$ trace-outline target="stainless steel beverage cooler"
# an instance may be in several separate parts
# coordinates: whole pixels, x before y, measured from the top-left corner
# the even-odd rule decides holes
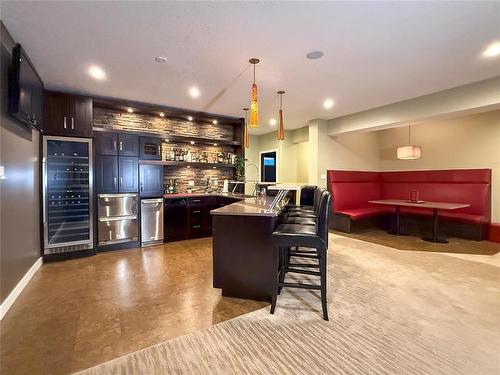
[[[42,181],[43,211],[43,254],[48,255],[66,253],[93,249],[93,181],[92,140],[84,138],[53,137],[48,136],[43,138]]]
[[[163,205],[163,198],[157,198],[153,199],[141,199],[141,245],[142,247],[155,245],[163,243],[164,236]]]
[[[98,245],[108,245],[133,241],[138,241],[138,194],[133,193],[127,194],[98,194]]]

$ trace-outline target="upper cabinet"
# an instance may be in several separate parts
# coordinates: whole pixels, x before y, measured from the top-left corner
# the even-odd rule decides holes
[[[93,116],[92,115],[92,99],[87,97],[62,93],[52,92],[47,92],[45,104],[45,116],[43,129],[44,134],[80,137],[92,137]]]
[[[111,132],[107,131],[96,131],[94,134],[96,153],[102,155],[109,155],[130,156],[139,157],[139,136],[135,134]]]

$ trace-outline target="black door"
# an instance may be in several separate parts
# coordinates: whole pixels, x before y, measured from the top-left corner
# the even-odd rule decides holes
[[[94,133],[95,135],[95,140],[96,154],[103,155],[118,155],[118,137],[116,132],[107,132],[99,131]]]
[[[119,193],[131,193],[138,192],[138,159],[135,157],[123,157],[119,156],[118,159],[119,183]]]
[[[118,159],[116,156],[98,155],[96,158],[96,164],[95,166],[96,170],[95,174],[96,178],[96,187],[97,193],[118,193]]]
[[[140,197],[161,197],[163,194],[163,166],[159,165],[153,165],[141,164],[139,167],[139,177]]]
[[[276,152],[274,151],[272,152],[261,153],[261,159],[260,163],[261,169],[261,182],[276,182],[277,159]]]
[[[140,137],[140,159],[151,160],[161,160],[161,139],[153,137]]]
[[[139,136],[134,134],[118,133],[118,150],[120,156],[130,156],[139,157]]]

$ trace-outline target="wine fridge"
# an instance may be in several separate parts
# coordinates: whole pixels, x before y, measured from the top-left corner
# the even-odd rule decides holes
[[[74,138],[51,136],[43,137],[43,158],[42,162],[43,190],[43,213],[44,255],[60,254],[93,249],[93,185],[92,140],[84,138]]]

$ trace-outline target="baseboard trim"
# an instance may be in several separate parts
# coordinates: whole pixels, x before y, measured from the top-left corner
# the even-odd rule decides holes
[[[7,297],[0,306],[0,320],[2,320],[5,315],[28,283],[36,272],[41,266],[43,262],[41,256],[31,267]]]

